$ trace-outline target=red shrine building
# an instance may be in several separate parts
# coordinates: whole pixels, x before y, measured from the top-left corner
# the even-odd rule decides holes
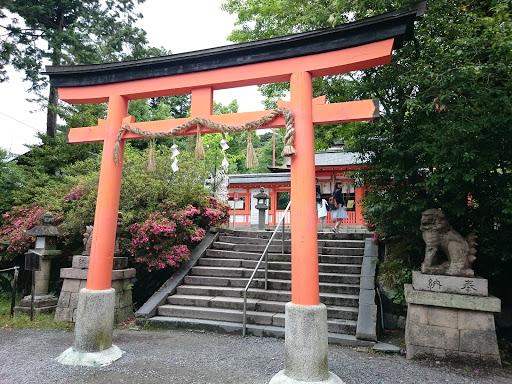
[[[265,193],[270,196],[268,203],[269,207],[266,216],[266,224],[275,225],[282,218],[291,196],[289,166],[269,168],[272,173],[244,174],[229,175],[229,184],[228,188],[231,220],[230,225],[239,226],[257,225],[259,212],[256,208],[257,200],[254,196],[263,188]],[[341,182],[345,201],[348,218],[342,221],[342,225],[347,226],[363,225],[364,223],[361,211],[360,201],[364,194],[364,187],[355,187],[353,172],[362,166],[355,153],[346,152],[340,147],[333,147],[327,150],[315,153],[315,175],[319,185],[322,197],[327,201],[329,197],[334,190],[336,182]],[[293,202],[286,216],[284,224],[289,225],[293,214]],[[334,224],[331,220],[331,212],[328,212],[326,221],[328,225]]]

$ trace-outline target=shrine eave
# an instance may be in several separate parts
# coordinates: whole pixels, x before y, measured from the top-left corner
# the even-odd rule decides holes
[[[393,49],[401,48],[405,42],[413,39],[414,23],[423,13],[425,2],[417,4],[414,10],[403,9],[331,28],[238,44],[153,58],[111,63],[77,66],[47,66],[44,74],[49,75],[51,87],[66,87],[89,86],[160,77],[165,76],[198,72],[290,58],[340,50],[389,39],[394,39]]]

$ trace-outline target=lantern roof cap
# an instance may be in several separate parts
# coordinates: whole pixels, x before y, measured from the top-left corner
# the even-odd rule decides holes
[[[53,225],[54,218],[52,212],[45,212],[41,220],[42,224],[34,227],[28,230],[23,231],[26,235],[40,237],[56,237],[61,236],[60,230]]]

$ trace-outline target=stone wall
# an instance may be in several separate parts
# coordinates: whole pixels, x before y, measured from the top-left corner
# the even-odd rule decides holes
[[[477,312],[468,310],[409,304],[407,322],[406,342],[407,346],[407,353],[409,358],[422,358],[435,356],[444,360],[459,360],[471,362],[480,362],[484,361],[493,365],[499,365],[500,361],[493,314],[489,312]]]
[[[494,319],[494,313],[500,311],[500,300],[492,296],[473,296],[465,294],[458,294],[415,290],[413,285],[406,285],[405,290],[408,309],[405,337],[408,359],[421,359],[426,358],[456,361],[466,363],[485,363],[500,367],[501,363],[498,347]],[[428,279],[436,280],[448,278],[443,276],[426,275]],[[441,285],[441,289],[451,290],[450,284]],[[416,278],[425,276],[413,276],[413,283]],[[422,279],[417,279],[418,286]],[[478,282],[483,287],[485,282]]]

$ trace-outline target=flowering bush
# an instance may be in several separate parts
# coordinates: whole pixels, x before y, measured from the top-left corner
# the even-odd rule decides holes
[[[160,212],[152,213],[144,222],[135,223],[130,226],[131,241],[129,251],[135,262],[147,265],[149,271],[163,269],[167,267],[178,268],[182,262],[187,261],[190,255],[190,248],[202,240],[210,226],[227,223],[229,206],[219,202],[214,197],[208,197],[204,204],[190,205],[182,209],[176,210],[176,203],[162,203]]]
[[[76,185],[74,185],[66,195],[64,199],[66,203],[72,202],[73,201],[78,200],[82,197],[84,193],[83,186],[84,180],[82,180]]]
[[[41,219],[43,215],[48,209],[34,203],[28,205],[24,205],[17,207],[12,207],[11,211],[7,212],[2,215],[5,223],[0,228],[0,253],[0,259],[11,260],[17,256],[26,252],[34,244],[34,237],[25,235],[24,231],[32,228],[37,225],[41,224]],[[54,214],[54,222],[59,222],[59,217]]]

